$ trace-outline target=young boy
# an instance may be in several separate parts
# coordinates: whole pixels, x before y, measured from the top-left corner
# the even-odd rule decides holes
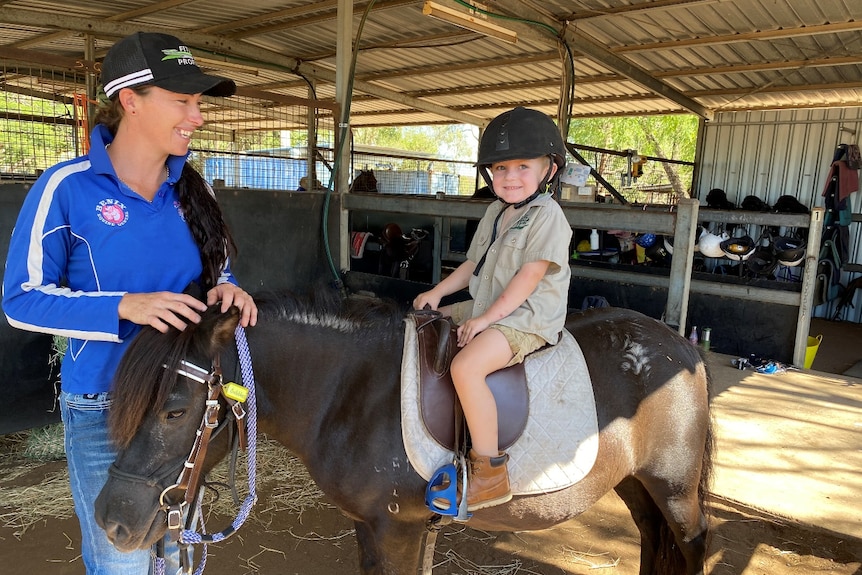
[[[437,310],[442,298],[468,286],[472,300],[440,308],[444,316],[450,316],[457,325],[458,346],[462,348],[451,364],[452,377],[471,434],[470,469],[466,496],[470,512],[511,500],[507,468],[508,455],[499,450],[496,402],[486,382],[486,376],[501,368],[521,362],[527,354],[547,344],[556,344],[565,323],[570,275],[568,256],[572,231],[560,206],[554,201],[552,193],[565,162],[564,143],[554,122],[540,111],[518,107],[500,115],[490,122],[480,141],[477,167],[497,198],[488,208],[480,223],[467,254],[467,260],[432,289],[416,297],[412,305],[418,310],[427,305]]]

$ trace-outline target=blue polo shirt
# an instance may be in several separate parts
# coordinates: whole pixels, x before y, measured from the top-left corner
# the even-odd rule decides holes
[[[118,305],[124,293],[181,292],[202,275],[202,265],[199,251],[184,218],[175,186],[187,158],[170,155],[167,162],[168,176],[151,203],[119,181],[105,149],[113,138],[106,127],[99,125],[92,130],[90,154],[53,166],[38,178],[23,203],[10,243],[3,286],[3,311],[12,327],[69,337],[69,343],[61,373],[63,390],[70,393],[97,393],[109,390],[112,378],[123,352],[142,326],[118,318]],[[227,268],[220,280],[234,282]]]

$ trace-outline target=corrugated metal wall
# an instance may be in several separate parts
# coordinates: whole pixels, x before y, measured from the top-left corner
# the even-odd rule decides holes
[[[699,158],[700,166],[695,195],[704,203],[707,192],[713,188],[721,188],[726,192],[728,199],[738,205],[747,195],[755,195],[771,206],[781,195],[792,195],[809,208],[824,206],[822,194],[836,147],[840,144],[862,144],[862,107],[719,113],[705,127]],[[854,221],[850,227],[850,263],[862,264],[862,222]],[[853,307],[845,306],[838,319],[862,322],[862,294],[856,293]],[[815,316],[831,318],[835,315],[837,301],[815,308]],[[862,191],[848,198],[856,220],[862,212]],[[862,274],[843,271],[841,283],[845,285]]]

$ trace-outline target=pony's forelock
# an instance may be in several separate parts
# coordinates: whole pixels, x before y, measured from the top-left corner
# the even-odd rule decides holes
[[[146,326],[135,338],[126,351],[115,374],[112,390],[112,402],[109,419],[109,428],[112,439],[119,448],[128,446],[149,411],[161,409],[177,380],[176,368],[188,350],[192,329],[182,332],[172,329],[165,334]]]

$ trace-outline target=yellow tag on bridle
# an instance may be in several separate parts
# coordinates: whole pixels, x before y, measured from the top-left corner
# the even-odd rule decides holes
[[[228,382],[223,385],[222,390],[222,394],[227,398],[236,401],[245,402],[249,394],[249,390],[243,386],[233,382]]]

